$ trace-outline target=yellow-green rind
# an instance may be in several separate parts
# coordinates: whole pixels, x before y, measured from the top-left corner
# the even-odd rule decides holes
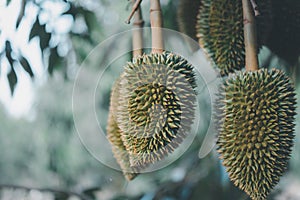
[[[196,27],[197,21],[197,17],[201,4],[201,0],[179,0],[177,14],[177,20],[180,33],[181,32],[185,34],[191,38],[195,41],[196,41],[195,43],[191,43],[190,40],[187,40],[193,52],[199,49],[199,45],[194,45],[197,44],[197,34]]]
[[[288,62],[289,64],[294,65],[298,61],[300,54],[300,0],[272,0],[272,11],[274,20],[272,28],[272,33],[268,39],[266,45],[270,50],[281,58]]]
[[[217,126],[219,130],[219,134],[217,142],[217,149],[232,182],[238,187],[243,190],[254,200],[264,200],[270,192],[273,187],[278,183],[281,175],[283,174],[287,167],[293,145],[294,134],[295,106],[296,108],[295,90],[288,77],[281,71],[276,69],[269,71],[264,69],[254,72],[240,72],[229,77],[224,86],[217,102],[216,111],[217,109]]]
[[[112,146],[112,148],[113,154],[117,161],[124,175],[127,180],[131,180],[135,178],[138,174],[139,173],[135,172],[133,171],[135,170],[130,167],[129,156],[121,138],[122,132],[119,127],[117,123],[116,117],[117,113],[117,108],[119,104],[119,95],[120,79],[118,79],[114,84],[112,90],[110,99],[110,103],[108,119],[107,126],[107,137]]]
[[[144,168],[151,164],[163,159],[163,158],[175,150],[182,141],[185,136],[190,132],[194,117],[196,99],[196,95],[194,90],[196,86],[193,68],[184,58],[170,53],[165,52],[161,54],[154,54],[146,55],[136,58],[125,66],[124,75],[121,81],[120,99],[118,121],[120,126],[124,131],[122,137],[127,150],[130,156],[130,162],[132,167],[140,169]]]
[[[203,0],[203,4],[199,12],[197,28],[198,32],[198,36],[200,45],[211,59],[215,65],[219,70],[221,75],[223,76],[240,69],[245,66],[244,56],[243,23],[242,21],[243,17],[242,5],[242,1],[222,0]]]
[[[242,1],[230,0],[202,0],[202,4],[200,8],[196,28],[197,32],[197,36],[199,39],[199,43],[201,47],[212,61],[214,66],[219,72],[221,76],[225,76],[237,70],[242,69],[245,65],[244,30]],[[260,16],[256,18],[257,23],[259,47],[263,43],[269,33],[271,16],[270,7],[270,0],[256,0],[257,3],[260,10]]]

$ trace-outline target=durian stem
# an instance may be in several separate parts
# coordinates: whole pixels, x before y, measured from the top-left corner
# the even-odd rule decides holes
[[[255,15],[256,16],[260,15],[260,11],[259,13],[257,2],[256,4],[255,0],[250,0],[254,11]]]
[[[128,18],[125,22],[125,23],[130,24],[130,22],[133,16],[137,10],[138,9],[140,8],[140,3],[141,5],[142,0],[137,0],[133,6],[132,10]]]
[[[152,36],[152,53],[159,53],[159,54],[163,53],[164,46],[163,37],[162,27],[163,25],[162,17],[162,13],[161,9],[160,0],[150,0],[150,17]]]
[[[257,40],[255,21],[254,16],[254,13],[252,7],[249,0],[242,0],[243,9],[244,31],[245,54],[246,58],[246,66],[245,66],[247,71],[255,71],[259,69],[258,64]]]
[[[142,29],[144,25],[144,21],[142,17],[142,12],[140,6],[136,10],[134,18],[134,23],[133,25],[134,27],[132,35],[133,33],[133,57],[137,57],[143,54],[143,29]]]

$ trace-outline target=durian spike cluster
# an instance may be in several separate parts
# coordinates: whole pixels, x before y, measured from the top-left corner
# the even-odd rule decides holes
[[[229,77],[224,86],[216,103],[217,112],[216,120],[218,125],[219,133],[217,142],[219,154],[232,182],[238,187],[243,190],[254,200],[264,200],[267,196],[272,188],[278,183],[281,175],[283,174],[287,167],[293,145],[294,133],[295,107],[296,103],[295,94],[295,90],[288,77],[281,71],[276,69],[269,71],[262,69],[261,70],[252,72],[240,72]]]
[[[202,0],[180,0],[179,2],[177,14],[177,19],[178,23],[179,31],[185,34],[191,38],[195,41],[199,40],[196,38],[197,33],[196,28],[197,21],[197,17]],[[187,40],[192,50],[195,51],[199,49],[199,48],[198,44],[196,47],[195,43],[191,43],[190,40]]]
[[[196,86],[193,68],[184,58],[168,52],[164,52],[161,54],[155,54],[145,55],[135,58],[125,66],[124,74],[120,83],[120,95],[118,109],[117,122],[121,130],[122,138],[130,159],[130,166],[138,170],[146,167],[150,164],[161,160],[176,149],[184,138],[191,130],[191,126],[194,120],[196,97],[195,90]]]
[[[230,0],[202,0],[202,4],[199,11],[198,20],[196,27],[200,45],[211,59],[216,68],[219,70],[221,76],[225,76],[235,71],[244,68],[245,64],[244,30],[242,1]],[[271,18],[270,7],[270,0],[257,0],[258,8],[260,8],[260,16],[256,18],[257,24],[259,47],[264,43],[263,39],[266,38],[265,34],[268,34],[270,26],[269,26]]]
[[[280,0],[272,0],[273,25],[272,28],[273,30],[268,39],[266,45],[270,50],[276,54],[281,58],[293,65],[298,59],[300,55],[300,0],[288,0],[284,1]]]
[[[135,178],[138,174],[139,173],[133,171],[135,170],[131,168],[129,162],[129,155],[123,142],[121,138],[122,132],[118,126],[116,116],[117,118],[117,109],[119,105],[119,97],[120,81],[120,77],[113,85],[110,99],[110,103],[108,119],[107,126],[107,137],[110,143],[111,143],[113,154],[117,161],[124,175],[127,180],[131,180]]]

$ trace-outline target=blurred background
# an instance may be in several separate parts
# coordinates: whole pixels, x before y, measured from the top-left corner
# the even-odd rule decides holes
[[[198,93],[199,108],[202,114],[198,131],[193,142],[180,158],[165,168],[140,175],[133,181],[127,182],[120,171],[107,167],[90,155],[81,143],[75,129],[72,111],[72,92],[76,74],[81,64],[95,46],[112,35],[124,31],[129,30],[133,27],[124,23],[130,12],[130,1],[122,0],[0,0],[0,199],[7,200],[27,199],[32,200],[75,200],[136,199],[149,200],[153,199],[174,200],[180,199],[227,200],[244,200],[249,199],[244,193],[233,186],[219,160],[215,149],[204,158],[199,158],[198,153],[208,127],[211,111],[211,103],[208,91],[199,86]],[[282,177],[280,182],[268,199],[285,200],[300,200],[300,153],[299,116],[297,116],[295,144],[287,173]],[[263,47],[259,55],[262,66],[271,66],[285,70],[292,78],[296,86],[298,98],[300,93],[299,82],[300,59],[292,63],[282,60]],[[107,78],[106,84],[102,85],[101,101],[96,105],[102,121],[106,122],[111,86],[115,78],[114,74],[119,74],[121,68],[110,68],[109,73],[112,78]],[[162,0],[165,27],[177,31],[178,27],[176,16],[178,0]],[[113,53],[113,47],[98,52],[100,63],[89,68],[101,68],[106,59]],[[200,49],[197,53],[190,52],[190,57],[203,60],[201,68],[210,68],[209,63]],[[149,0],[142,2],[145,25],[149,27]],[[124,63],[131,59],[131,54],[126,54],[115,63]],[[131,45],[131,37],[127,40],[117,45]],[[200,85],[204,85],[203,80],[198,80]],[[105,127],[105,123],[100,125]]]

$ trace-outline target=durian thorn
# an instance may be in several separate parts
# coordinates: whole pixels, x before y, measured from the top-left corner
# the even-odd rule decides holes
[[[143,31],[142,29],[144,25],[144,21],[142,15],[142,13],[140,5],[139,5],[135,13],[134,18],[134,22],[133,24],[134,28],[132,34],[133,34],[132,37],[133,53],[133,57],[137,57],[142,55],[143,53]]]
[[[251,0],[242,0],[243,10],[244,30],[244,38],[245,48],[246,66],[245,66],[247,71],[255,71],[259,69],[258,66],[258,60],[257,45],[257,41],[256,28],[255,21],[253,13],[253,9],[249,1]]]
[[[159,54],[163,53],[164,46],[162,28],[163,24],[162,17],[162,13],[161,9],[160,0],[150,0],[150,17],[152,36],[152,53],[157,53]]]
[[[255,16],[259,16],[260,14],[257,3],[256,4],[255,0],[250,0],[254,11]]]
[[[125,22],[126,24],[130,24],[130,22],[134,14],[140,6],[140,5],[142,1],[143,0],[136,0],[132,8],[132,10],[129,16]]]

